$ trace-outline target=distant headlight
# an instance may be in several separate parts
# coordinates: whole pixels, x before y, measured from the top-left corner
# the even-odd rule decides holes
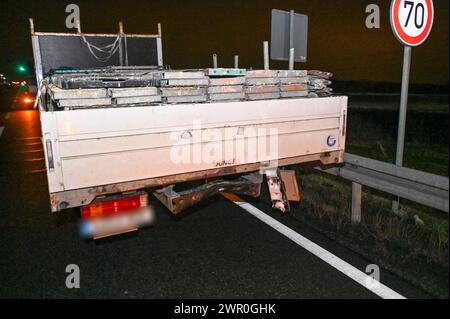
[[[27,97],[26,96],[23,100],[23,101],[25,104],[29,104],[34,103],[34,99]]]

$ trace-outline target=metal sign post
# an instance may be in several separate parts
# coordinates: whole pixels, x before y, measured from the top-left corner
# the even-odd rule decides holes
[[[290,10],[289,23],[289,70],[294,70],[294,56],[295,52],[294,43],[294,18],[295,18],[294,14],[295,14],[294,10]]]
[[[403,166],[404,142],[405,138],[406,124],[407,110],[409,87],[410,70],[411,60],[411,54],[412,48],[408,46],[404,46],[404,51],[403,65],[402,78],[401,92],[400,109],[399,116],[398,133],[396,155],[396,160],[395,162],[397,166]]]
[[[412,48],[409,46],[404,46],[403,69],[402,74],[401,93],[400,104],[399,117],[398,130],[396,151],[396,155],[395,164],[400,167],[403,166],[404,150],[405,137],[406,129],[406,124],[408,103],[409,87],[410,70],[411,60],[411,54]],[[394,213],[398,214],[400,206],[400,198],[392,203],[392,209]]]
[[[401,95],[399,116],[398,133],[396,153],[396,160],[395,162],[397,166],[403,166],[404,148],[406,124],[410,72],[412,47],[421,45],[428,37],[432,29],[434,17],[434,6],[432,0],[392,0],[391,5],[390,16],[391,26],[394,33],[397,38],[404,46],[403,69],[402,74]],[[394,212],[398,212],[399,202],[393,202],[393,208]]]

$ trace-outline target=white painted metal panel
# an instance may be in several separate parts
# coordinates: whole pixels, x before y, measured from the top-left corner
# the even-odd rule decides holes
[[[64,191],[63,182],[61,164],[61,159],[59,155],[59,142],[56,124],[56,112],[46,112],[40,111],[40,117],[42,133],[42,142],[44,150],[45,156],[45,163],[47,172],[49,192],[53,192]],[[49,157],[49,153],[53,153],[53,164],[54,168],[50,168]],[[48,143],[49,140],[52,143]]]
[[[151,107],[133,107],[51,112],[41,112],[43,134],[48,133],[54,137],[55,170],[48,172],[50,192],[69,190],[211,169],[217,167],[223,160],[232,166],[299,156],[341,150],[345,148],[344,120],[347,104],[347,97],[333,97],[329,98],[276,100],[269,101],[171,105],[163,105]],[[273,129],[277,130],[277,153],[254,157],[255,152],[264,153],[264,145],[258,145],[257,141],[263,136],[267,137],[267,144],[273,134]],[[231,140],[243,142],[242,152],[227,153],[225,144]],[[191,162],[175,162],[172,154],[178,154],[189,149]],[[223,150],[210,157],[204,156],[204,149]],[[263,129],[257,139],[255,133]]]
[[[136,150],[171,147],[175,142],[178,144],[187,144],[191,141],[179,139],[186,130],[178,131],[153,133],[115,137],[82,139],[74,141],[64,141],[59,144],[61,157],[65,158],[81,156],[119,152],[124,152],[132,150]],[[204,137],[202,142],[214,142],[222,140],[219,136],[226,136],[228,130],[232,133],[231,138],[239,137],[238,133],[246,137],[252,136],[252,134],[259,129],[264,128],[268,129],[277,128],[280,135],[303,133],[316,130],[320,124],[321,130],[332,130],[339,129],[339,118],[335,117],[326,118],[300,121],[294,121],[263,124],[248,126],[241,126],[244,130],[239,132],[240,126],[228,126],[227,128],[207,129],[202,130]],[[218,137],[212,134],[219,131]],[[177,139],[174,141],[171,135]]]
[[[56,112],[58,135],[61,141],[74,140],[85,138],[97,138],[99,133],[103,137],[108,137],[182,130],[191,128],[194,121],[201,120],[203,128],[227,126],[231,124],[238,125],[263,124],[279,121],[289,121],[297,119],[311,119],[340,115],[342,107],[347,105],[347,97],[329,97],[331,98],[277,100],[199,104],[162,105],[151,107],[94,109]]]
[[[253,157],[253,148],[246,148],[242,157],[238,156],[231,158],[223,157],[205,163],[202,158],[200,163],[195,163],[193,151],[191,147],[191,163],[174,163],[171,157],[172,147],[163,147],[122,152],[109,153],[92,156],[75,157],[62,160],[62,167],[64,174],[64,181],[65,189],[75,189],[142,179],[212,169],[217,167],[221,161],[233,162],[238,165],[257,162],[257,160],[248,160]],[[297,156],[301,154],[312,154],[337,150],[339,147],[330,148],[326,146],[326,141],[329,134],[339,134],[338,129],[328,131],[310,132],[291,134],[279,137],[279,158],[288,158]],[[267,161],[279,159],[275,156],[258,157]],[[223,146],[211,145],[221,142],[214,142],[204,146],[212,148],[224,148]],[[256,148],[261,153],[261,147]]]

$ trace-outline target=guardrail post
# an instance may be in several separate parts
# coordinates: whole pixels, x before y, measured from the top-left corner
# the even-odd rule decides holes
[[[361,215],[361,207],[362,189],[362,185],[354,182],[352,184],[352,211],[351,220],[353,224],[358,224],[360,223],[362,218]]]

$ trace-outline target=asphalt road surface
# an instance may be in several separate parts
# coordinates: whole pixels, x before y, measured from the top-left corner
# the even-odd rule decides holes
[[[154,201],[156,217],[155,225],[135,233],[94,242],[81,240],[78,229],[78,210],[71,210],[53,216],[50,211],[40,132],[38,111],[25,108],[15,101],[17,91],[1,96],[0,106],[0,298],[293,298],[378,298],[378,296],[236,205],[221,197],[217,197],[196,207],[179,217],[174,217],[161,205]],[[288,215],[282,216],[271,211],[268,202],[263,200],[255,204],[262,211],[360,270],[365,271],[367,265],[377,263],[365,259],[319,234]],[[429,296],[381,268],[381,283],[407,298],[425,298]],[[80,267],[80,289],[66,288],[66,266],[74,263]]]

